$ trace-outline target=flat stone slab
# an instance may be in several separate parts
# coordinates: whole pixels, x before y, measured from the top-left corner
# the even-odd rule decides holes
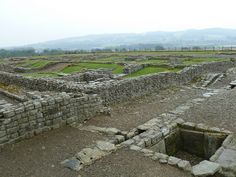
[[[221,169],[220,165],[217,163],[212,162],[205,160],[201,162],[197,165],[193,166],[192,170],[192,174],[195,176],[200,177],[205,177],[211,175],[213,175]]]
[[[78,171],[83,167],[80,161],[75,158],[70,158],[72,159],[67,159],[62,162],[61,161],[61,165],[63,165],[63,166],[72,170]]]
[[[76,154],[76,158],[79,159],[80,162],[85,165],[89,165],[93,163],[94,161],[100,159],[103,155],[104,157],[105,153],[99,149],[97,148],[86,148],[82,149],[79,153]]]
[[[109,142],[103,141],[98,141],[97,140],[96,145],[99,149],[103,151],[110,152],[115,151],[117,149],[115,145]]]
[[[223,151],[216,161],[216,162],[225,167],[229,166],[236,165],[236,150],[228,149],[224,149]]]
[[[235,80],[231,82],[230,83],[231,86],[236,86],[236,80]]]
[[[179,161],[177,165],[178,165],[179,168],[185,171],[191,171],[192,168],[190,162],[185,160],[180,160],[182,161]]]
[[[233,135],[229,135],[228,140],[223,143],[223,146],[227,149],[231,149],[236,150],[236,134],[231,134]]]

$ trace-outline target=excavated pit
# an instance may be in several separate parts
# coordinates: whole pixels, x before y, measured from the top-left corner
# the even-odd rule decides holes
[[[180,159],[189,161],[191,165],[195,165],[199,163],[204,160],[209,160],[211,156],[215,154],[215,153],[221,146],[223,142],[226,138],[228,136],[226,133],[222,132],[210,131],[204,129],[200,130],[201,129],[196,129],[193,127],[183,127],[179,126],[174,130],[172,131],[168,134],[160,141],[156,144],[150,147],[151,150],[162,153],[169,155],[167,156],[172,156],[176,157]]]

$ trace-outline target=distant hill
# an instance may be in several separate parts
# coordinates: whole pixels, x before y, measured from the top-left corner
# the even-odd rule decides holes
[[[59,49],[57,48],[68,50],[83,49],[88,50],[96,48],[108,48],[124,46],[131,46],[129,47],[146,44],[157,45],[161,45],[165,47],[180,47],[185,46],[183,47],[194,46],[209,46],[236,45],[236,30],[232,29],[210,28],[212,29],[195,30],[191,30],[171,32],[160,31],[156,32],[138,33],[114,34],[91,35],[80,37],[67,38],[39,43],[35,44],[27,45],[27,47],[32,47],[38,49],[46,49],[44,48],[53,49]]]

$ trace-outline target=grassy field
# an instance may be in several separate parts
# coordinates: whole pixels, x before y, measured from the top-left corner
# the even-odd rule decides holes
[[[91,63],[93,62],[89,63],[89,62],[87,63],[80,63],[69,66],[63,69],[61,72],[65,73],[69,73],[80,72],[84,70],[91,69],[111,69],[113,74],[118,74],[123,72],[123,66],[121,66],[117,64],[112,63],[112,64],[96,63]]]
[[[207,62],[217,62],[224,61],[228,61],[231,59],[227,59],[213,58],[193,58],[191,59],[185,59],[183,62],[184,65],[189,65],[202,63]]]
[[[25,60],[24,62],[17,65],[17,66],[27,68],[32,68],[30,69],[37,68],[41,68],[47,65],[47,64],[52,62],[53,61],[45,60]]]
[[[164,72],[177,72],[181,70],[180,68],[176,68],[160,67],[147,67],[143,69],[133,73],[126,75],[124,78],[136,77],[144,75],[157,73]]]
[[[66,61],[71,62],[70,66],[66,65],[61,67],[55,67],[54,70],[50,70],[50,68],[48,68],[39,72],[24,74],[25,76],[36,77],[56,77],[62,73],[69,74],[77,72],[82,72],[88,70],[105,69],[112,70],[112,74],[119,74],[123,73],[124,66],[118,63],[128,64],[132,63],[137,64],[148,64],[152,65],[141,70],[131,74],[124,77],[126,78],[133,77],[137,77],[143,75],[156,73],[163,72],[175,72],[181,69],[176,68],[172,68],[167,65],[173,65],[172,61],[169,60],[169,58],[182,60],[178,63],[186,67],[194,64],[198,64],[206,62],[211,62],[228,61],[231,59],[224,58],[211,58],[223,51],[184,51],[183,52],[177,51],[161,51],[157,52],[147,51],[145,52],[132,52],[110,53],[95,53],[79,54],[59,55],[34,57],[27,59],[23,60],[18,66],[29,68],[41,68],[51,62],[55,62],[59,61],[58,58],[62,58]],[[225,52],[224,50],[223,53],[229,54],[229,58],[233,52]],[[205,54],[207,58],[202,58]],[[220,57],[223,55],[217,55]]]

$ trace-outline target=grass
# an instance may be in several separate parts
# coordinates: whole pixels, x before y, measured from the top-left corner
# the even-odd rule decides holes
[[[177,72],[181,70],[180,68],[176,68],[160,67],[147,67],[143,69],[133,73],[126,75],[124,78],[136,77],[144,75],[157,73],[164,72]]]
[[[152,60],[140,60],[136,61],[137,63],[144,64],[149,64],[147,63],[154,64],[164,64],[168,63],[168,60],[154,59],[150,59]]]
[[[123,62],[124,61],[124,57],[120,56],[110,56],[112,57],[108,57],[95,60],[97,62],[101,62],[99,61],[106,62]]]
[[[100,68],[107,69],[111,69],[113,74],[117,74],[122,73],[123,69],[123,66],[121,66],[117,64],[111,64],[99,63],[95,63],[90,62],[86,63],[81,63],[69,66],[63,69],[61,72],[70,74],[68,73],[80,72],[84,70],[91,69],[102,69]]]
[[[32,68],[30,69],[37,68],[41,68],[47,65],[47,64],[52,62],[53,61],[43,60],[25,60],[24,62],[17,65],[18,66],[26,68]]]
[[[220,58],[222,59],[218,58],[194,58],[192,59],[185,59],[183,62],[184,65],[189,65],[201,63],[206,62],[219,62],[224,61],[228,61],[231,59],[224,59]]]

